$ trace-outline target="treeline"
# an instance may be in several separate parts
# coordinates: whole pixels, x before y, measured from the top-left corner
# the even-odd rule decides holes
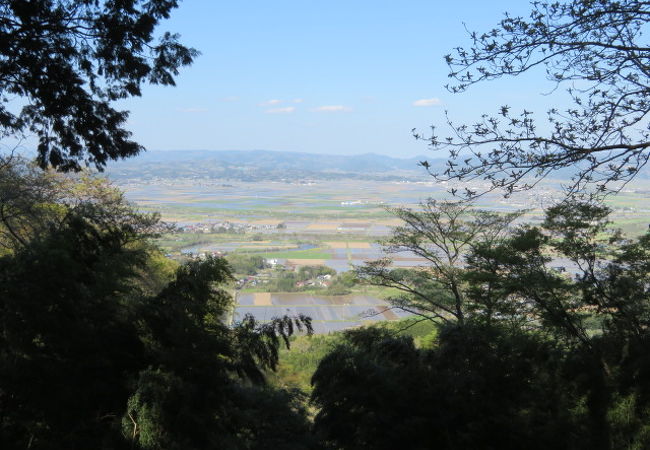
[[[344,272],[338,275],[334,269],[324,266],[302,266],[295,271],[279,271],[273,279],[269,280],[268,284],[264,285],[264,288],[271,292],[289,292],[316,291],[328,295],[345,295],[350,293],[352,288],[356,285],[358,280],[354,272]]]
[[[279,364],[276,371],[269,374],[269,380],[272,385],[290,389],[298,389],[308,394],[312,394],[313,388],[311,382],[313,376],[321,361],[339,345],[345,342],[347,338],[347,332],[333,332],[333,333],[308,336],[296,336],[292,338],[290,348],[281,348]],[[392,336],[402,336],[412,339],[417,348],[430,348],[434,346],[438,336],[438,326],[430,321],[422,321],[412,317],[393,321],[380,321],[367,326],[379,328]]]

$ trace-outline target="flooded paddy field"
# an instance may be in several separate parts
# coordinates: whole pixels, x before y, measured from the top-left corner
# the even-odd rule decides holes
[[[259,321],[267,321],[277,316],[303,314],[312,318],[314,332],[321,334],[359,326],[370,323],[386,320],[396,320],[409,316],[402,311],[388,309],[386,301],[375,297],[364,295],[353,295],[327,296],[308,293],[239,293],[236,298],[237,304],[233,321],[241,320],[245,314],[251,314]]]
[[[265,234],[300,234],[318,237],[323,234],[356,235],[375,237],[389,235],[390,227],[398,224],[387,208],[401,206],[417,208],[419,203],[430,198],[440,200],[452,198],[448,192],[452,186],[447,183],[439,183],[426,176],[422,181],[381,181],[350,179],[327,180],[265,181],[250,182],[212,179],[152,179],[143,181],[132,178],[117,183],[128,199],[139,205],[143,210],[160,212],[165,221],[179,224],[214,223],[226,220],[249,224],[270,219],[282,221],[286,227],[280,230],[267,229],[258,231]],[[556,180],[545,180],[533,191],[515,194],[507,199],[496,193],[487,194],[478,199],[476,207],[503,212],[527,209],[523,220],[535,223],[541,219],[543,209],[556,202],[562,195],[560,182]],[[626,232],[637,233],[647,228],[647,213],[650,209],[648,180],[638,179],[628,185],[619,195],[610,197],[607,201],[613,209],[612,219],[621,225]],[[470,187],[479,190],[486,187],[479,184]]]
[[[304,229],[313,231],[334,230],[340,227],[342,221],[360,219],[370,227],[381,223],[381,219],[391,219],[384,207],[405,206],[415,206],[429,198],[442,199],[448,198],[447,185],[431,181],[413,182],[388,182],[364,180],[342,180],[330,181],[322,180],[305,183],[263,181],[255,182],[228,182],[216,180],[195,181],[191,180],[157,181],[138,182],[133,180],[119,184],[126,193],[128,199],[143,206],[156,207],[166,216],[180,220],[196,220],[196,216],[211,216],[214,221],[226,217],[237,217],[245,221],[262,217],[281,217],[287,220],[298,217],[310,217],[322,219],[306,225]],[[517,204],[512,201],[506,202],[488,196],[478,205],[492,209],[515,209]],[[522,206],[535,207],[543,198],[533,202],[520,201]]]

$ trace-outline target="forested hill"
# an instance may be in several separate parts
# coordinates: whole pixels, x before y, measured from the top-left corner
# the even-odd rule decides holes
[[[137,157],[113,163],[106,171],[113,178],[122,179],[135,177],[142,178],[152,177],[169,178],[199,177],[224,178],[244,180],[283,179],[308,178],[332,179],[350,176],[373,179],[402,179],[429,178],[424,168],[418,165],[427,157],[397,158],[375,154],[349,155],[330,155],[261,150],[237,151],[192,150],[174,150],[170,151],[149,151]],[[432,166],[443,166],[444,159],[427,159]]]

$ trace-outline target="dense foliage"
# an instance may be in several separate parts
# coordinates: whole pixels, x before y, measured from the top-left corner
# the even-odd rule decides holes
[[[407,293],[414,296],[395,300],[394,306],[414,309],[421,319],[441,324],[440,334],[433,348],[415,348],[411,339],[373,328],[348,332],[343,340],[320,364],[313,378],[313,400],[319,408],[314,428],[335,448],[494,448],[641,449],[650,446],[650,408],[649,311],[650,233],[631,242],[607,226],[608,209],[600,205],[574,201],[550,208],[541,227],[520,226],[494,240],[479,240],[466,249],[463,265],[458,262],[454,287],[464,296],[456,315],[447,271],[419,269]],[[379,275],[375,264],[370,266],[371,282],[403,280],[402,271],[383,264]],[[418,246],[431,249],[434,245],[420,229]],[[411,235],[399,228],[391,242]],[[447,235],[448,242],[458,238],[459,234]],[[558,258],[567,265],[558,271]],[[435,228],[436,222],[420,223]],[[450,312],[441,308],[450,303]]]
[[[315,430],[334,448],[432,448],[441,449],[464,448],[534,449],[563,448],[555,445],[561,439],[571,440],[579,432],[572,430],[573,423],[567,407],[571,398],[566,396],[565,385],[561,382],[553,347],[525,334],[513,335],[494,328],[468,325],[462,327],[450,326],[444,327],[433,349],[416,348],[411,339],[373,328],[347,332],[345,342],[323,359],[313,378],[313,399],[320,408],[315,420]]]
[[[68,171],[87,165],[104,168],[106,161],[136,155],[143,147],[130,139],[130,132],[124,128],[129,113],[114,109],[113,103],[117,100],[140,95],[143,83],[172,85],[180,67],[190,64],[198,52],[180,45],[177,35],[166,33],[156,34],[157,27],[179,3],[175,0],[124,0],[120,1],[72,0],[34,0],[28,1],[0,0],[0,135],[19,138],[28,133],[38,136],[38,160],[41,167],[53,167]],[[20,98],[19,108],[11,103]]]
[[[14,241],[5,221],[0,222],[11,249],[0,258],[0,438],[3,448],[146,448],[150,449],[233,448],[263,448],[280,445],[290,438],[295,449],[309,444],[307,420],[294,393],[266,388],[264,371],[277,368],[279,346],[296,330],[311,331],[309,319],[283,317],[261,324],[249,316],[233,327],[227,327],[225,318],[232,309],[232,300],[225,288],[231,277],[226,261],[216,258],[189,262],[171,270],[147,241],[156,224],[155,218],[140,215],[118,199],[105,204],[101,196],[73,205],[52,199],[65,198],[60,192],[51,192],[23,211],[48,210],[54,213],[39,216],[43,221],[34,233],[30,227],[19,228],[20,241]],[[21,209],[14,208],[10,224],[15,228],[26,221]],[[13,180],[30,171],[18,165]]]
[[[226,256],[226,258],[234,274],[241,275],[253,275],[257,273],[268,266],[264,257],[263,256],[232,253]]]

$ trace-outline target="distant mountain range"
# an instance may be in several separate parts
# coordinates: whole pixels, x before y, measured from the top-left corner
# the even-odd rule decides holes
[[[446,159],[421,156],[406,158],[398,158],[370,153],[358,155],[331,155],[261,150],[233,151],[202,150],[171,150],[167,151],[150,151],[133,158],[109,163],[105,173],[115,180],[166,178],[170,179],[181,178],[222,179],[227,180],[250,181],[273,180],[297,181],[312,179],[328,180],[350,178],[392,181],[399,180],[432,180],[426,170],[418,163],[425,160],[429,163],[431,172],[444,172]],[[564,168],[553,173],[549,178],[561,181],[570,180],[577,168]],[[650,179],[650,168],[643,168],[635,178],[639,179]]]
[[[150,151],[133,158],[109,164],[106,173],[113,178],[117,179],[162,177],[169,178],[203,177],[249,181],[260,180],[308,178],[323,179],[332,179],[348,177],[375,179],[407,179],[428,177],[425,169],[419,165],[419,161],[428,160],[431,165],[440,167],[444,166],[445,159],[433,159],[423,156],[408,158],[396,158],[378,154],[346,155],[330,155],[261,150],[239,151],[195,150],[172,150],[170,151]]]

